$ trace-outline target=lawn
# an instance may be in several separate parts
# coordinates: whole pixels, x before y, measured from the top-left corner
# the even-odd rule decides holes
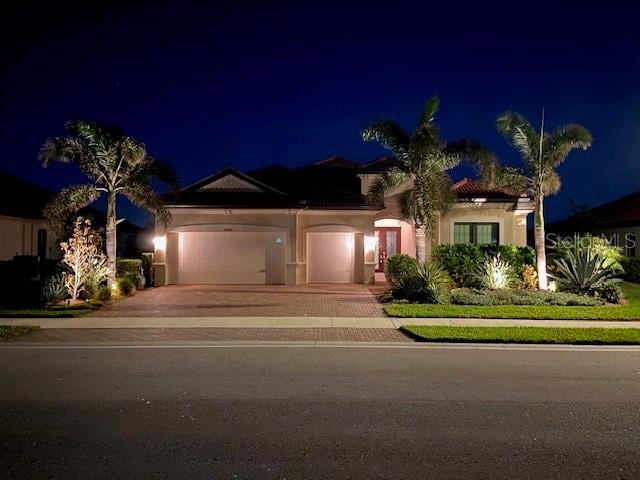
[[[18,325],[14,326],[6,325],[0,325],[0,340],[5,340],[37,331],[41,328],[37,326],[27,325]]]
[[[465,318],[552,319],[599,320],[640,320],[640,284],[624,283],[622,287],[628,303],[624,305],[606,306],[521,306],[507,305],[485,306],[449,305],[391,304],[384,307],[386,312],[390,317],[412,318]]]
[[[72,308],[59,308],[47,309],[43,308],[39,309],[0,309],[0,318],[71,318],[83,316],[94,310],[90,307],[74,307]]]
[[[516,343],[539,344],[578,344],[607,345],[631,345],[640,344],[640,329],[620,328],[559,328],[537,327],[467,327],[445,326],[403,326],[401,329],[412,337],[419,341],[430,342],[464,342],[487,343]]]

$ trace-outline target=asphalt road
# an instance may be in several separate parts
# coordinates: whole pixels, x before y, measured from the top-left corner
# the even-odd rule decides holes
[[[0,346],[0,478],[38,479],[233,479],[390,479],[437,478],[458,479],[575,478],[640,479],[640,353],[574,350],[495,350],[408,348],[250,348],[137,348],[37,349]]]

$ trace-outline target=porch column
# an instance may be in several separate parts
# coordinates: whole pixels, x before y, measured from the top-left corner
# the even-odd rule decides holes
[[[426,246],[427,239],[426,234],[424,228],[416,228],[415,234],[416,240],[416,257],[421,261],[425,261],[427,258],[427,244]]]

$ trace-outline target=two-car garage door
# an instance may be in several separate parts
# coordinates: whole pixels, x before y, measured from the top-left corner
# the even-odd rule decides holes
[[[178,245],[178,273],[177,284],[279,284],[285,282],[285,246],[283,236],[276,232],[224,232],[184,232],[179,234]]]
[[[172,281],[180,284],[286,284],[286,249],[283,234],[276,232],[245,232],[217,231],[215,232],[180,232],[178,238],[177,278]],[[307,283],[354,283],[355,238],[353,233],[339,232],[309,232],[307,236]]]

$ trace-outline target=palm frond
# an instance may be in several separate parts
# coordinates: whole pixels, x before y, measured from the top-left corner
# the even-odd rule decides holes
[[[169,222],[171,218],[171,214],[164,204],[161,197],[152,190],[151,187],[145,184],[141,184],[135,185],[129,184],[120,191],[126,197],[134,204],[139,207],[149,211],[155,216],[156,221],[166,226]]]
[[[496,156],[487,148],[482,145],[478,142],[469,140],[461,140],[449,143],[443,150],[443,153],[451,159],[449,165],[446,169],[452,168],[463,162],[467,162],[473,166],[484,181],[491,184],[496,183],[500,167]]]
[[[432,96],[426,103],[418,125],[419,127],[434,123],[435,115],[439,109],[440,101],[439,96]]]
[[[512,190],[521,194],[530,192],[531,187],[531,183],[529,178],[522,169],[511,167],[503,167],[498,172],[495,184],[498,186]]]
[[[62,190],[48,203],[43,212],[44,217],[51,228],[55,231],[59,233],[63,232],[65,221],[72,215],[79,210],[91,204],[99,197],[101,193],[94,185],[86,184],[70,186]]]
[[[538,147],[540,138],[539,134],[527,119],[519,113],[511,112],[506,112],[499,116],[496,122],[497,130],[504,136],[506,140],[518,150],[526,163],[533,167],[532,162],[535,162],[538,157]]]
[[[559,176],[555,171],[551,170],[545,174],[541,185],[543,194],[546,195],[553,195],[559,192],[561,188],[561,180]]]
[[[562,163],[573,149],[579,149],[586,150],[592,145],[593,139],[591,133],[585,127],[575,124],[571,124],[560,127],[555,131],[545,140],[543,150],[543,157],[548,165],[555,167]]]
[[[368,195],[372,202],[379,204],[383,203],[385,194],[391,190],[398,187],[409,178],[406,172],[398,168],[393,168],[380,174],[370,187],[369,190]]]
[[[361,134],[364,141],[377,141],[380,145],[389,150],[401,161],[408,162],[408,152],[409,136],[400,126],[397,122],[390,120],[380,120],[371,124],[362,131]]]

